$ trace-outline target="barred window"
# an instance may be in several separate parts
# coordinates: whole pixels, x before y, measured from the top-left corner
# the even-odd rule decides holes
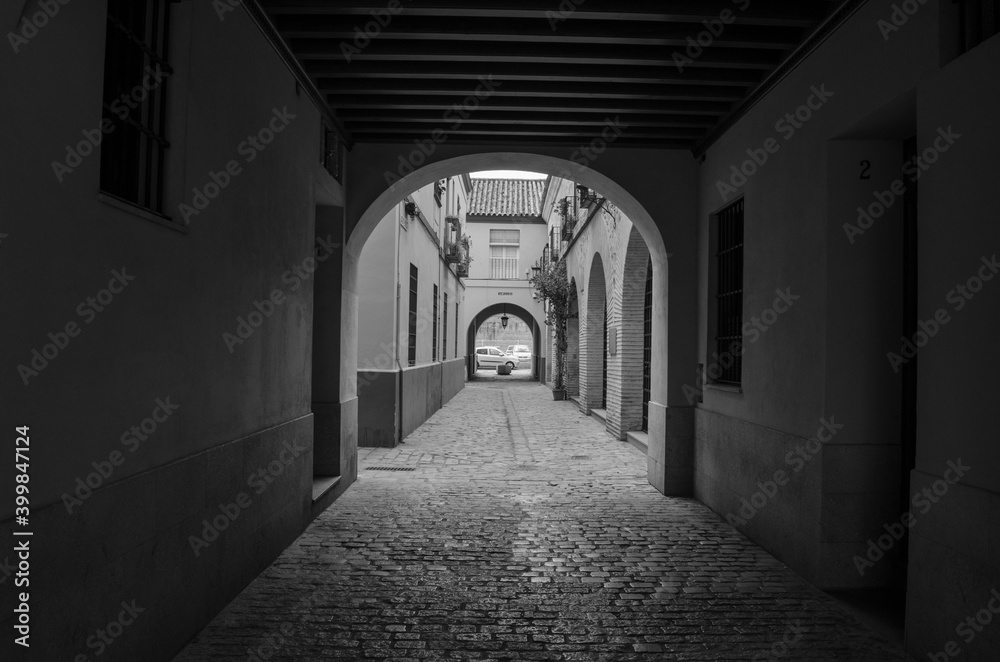
[[[732,361],[719,361],[720,376],[714,381],[725,384],[740,385],[742,376],[743,274],[743,236],[744,204],[742,199],[718,213],[716,220],[716,328],[715,347],[718,357],[732,357]]]
[[[961,13],[961,52],[965,52],[977,46],[1000,32],[1000,0],[961,0],[959,4]]]
[[[172,71],[166,59],[169,21],[169,0],[108,0],[103,97],[105,125],[110,127],[103,138],[101,148],[101,190],[116,197],[156,212],[163,212],[165,152],[169,144],[165,137],[166,117],[166,100],[164,80]]]
[[[413,367],[416,363],[417,325],[417,308],[418,268],[411,263],[410,271],[409,308],[408,333],[408,365]]]
[[[446,291],[443,295],[442,333],[442,360],[447,360],[448,328],[448,294]]]
[[[433,284],[433,296],[432,341],[432,361],[437,361],[438,357],[438,331],[439,305],[438,301],[439,297],[439,288],[437,284]]]
[[[490,230],[490,279],[519,279],[518,261],[519,255],[519,230]]]

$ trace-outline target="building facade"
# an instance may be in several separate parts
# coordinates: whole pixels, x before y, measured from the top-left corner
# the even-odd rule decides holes
[[[461,389],[465,380],[465,341],[460,325],[465,288],[460,274],[467,265],[461,243],[472,182],[467,175],[445,178],[408,195],[383,219],[364,247],[359,264],[358,407],[358,446],[395,446]]]
[[[476,345],[477,333],[484,322],[494,316],[506,314],[521,319],[529,328],[532,339],[532,374],[537,377],[545,366],[546,348],[542,343],[544,320],[541,303],[535,298],[529,280],[534,266],[546,242],[546,224],[541,215],[542,205],[547,194],[548,180],[474,178],[469,210],[466,220],[471,247],[470,254],[469,278],[465,280],[467,302],[465,324],[468,340],[469,376],[475,373],[475,361],[472,350]]]
[[[549,242],[544,250],[543,262],[565,261],[576,299],[575,319],[569,320],[569,343],[565,365],[567,389],[572,399],[585,414],[594,414],[615,438],[629,441],[642,450],[647,450],[648,409],[650,397],[652,337],[652,266],[649,251],[639,231],[614,203],[589,187],[558,178],[552,185],[556,193],[551,202],[548,227]],[[548,336],[550,348],[555,341],[550,328]],[[550,369],[545,380],[552,384],[554,378]]]

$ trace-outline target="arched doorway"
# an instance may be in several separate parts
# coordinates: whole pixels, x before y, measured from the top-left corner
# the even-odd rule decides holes
[[[647,295],[647,274],[650,265],[649,252],[639,232],[633,227],[629,233],[620,280],[611,296],[614,300],[612,314],[617,337],[611,339],[610,373],[607,410],[608,431],[621,440],[627,431],[644,430],[646,403],[644,392],[648,393],[649,366],[644,352],[652,349],[644,344],[652,338],[644,334],[645,329],[651,329],[651,320],[647,316],[650,311],[645,306],[652,303],[652,296]]]
[[[693,480],[693,408],[685,399],[683,386],[697,376],[697,278],[679,278],[673,291],[668,289],[668,266],[693,275],[697,268],[697,239],[690,223],[669,223],[674,214],[683,219],[695,213],[688,194],[698,175],[686,156],[665,149],[656,155],[669,171],[684,173],[666,180],[654,169],[639,166],[626,150],[609,149],[596,160],[575,158],[572,146],[537,147],[525,152],[489,152],[473,145],[444,144],[413,161],[413,145],[358,144],[349,157],[347,178],[352,184],[345,211],[345,238],[341,295],[340,438],[349,439],[356,434],[356,392],[353,384],[356,367],[357,256],[379,220],[404,194],[444,177],[481,170],[504,169],[528,170],[558,176],[599,190],[631,219],[650,249],[655,294],[652,309],[652,330],[648,473],[651,484],[666,494],[691,495]],[[650,209],[658,211],[658,221],[651,216]],[[671,242],[669,261],[665,241]],[[629,190],[617,182],[629,182]]]
[[[567,394],[573,396],[578,396],[580,392],[580,318],[578,287],[575,279],[571,279],[571,297],[569,309],[570,317],[567,321],[567,345],[565,361],[565,382]]]
[[[584,412],[588,413],[593,409],[604,409],[606,402],[607,367],[606,338],[607,300],[606,281],[603,262],[600,253],[595,253],[589,271],[585,295],[585,310],[580,323],[580,362],[583,367],[580,389],[580,405]]]

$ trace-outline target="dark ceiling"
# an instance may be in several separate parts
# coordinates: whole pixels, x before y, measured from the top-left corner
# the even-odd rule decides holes
[[[261,5],[296,58],[356,142],[410,141],[427,138],[434,129],[445,130],[452,142],[499,143],[583,143],[600,135],[608,118],[618,116],[629,126],[616,141],[623,145],[696,149],[735,116],[762,82],[822,25],[827,31],[847,8],[843,0],[554,0],[543,2],[490,0],[261,0]],[[478,90],[485,99],[455,128],[458,115],[444,113]],[[700,39],[705,46],[700,54],[688,39]],[[490,93],[481,80],[491,80],[496,89]],[[377,24],[371,12],[380,14],[385,27]],[[676,55],[689,59],[677,66]],[[361,36],[366,27],[373,37]]]

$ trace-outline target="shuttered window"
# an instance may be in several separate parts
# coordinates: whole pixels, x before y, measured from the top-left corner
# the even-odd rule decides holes
[[[490,230],[490,279],[515,279],[519,278],[518,260],[519,256],[519,230]]]

